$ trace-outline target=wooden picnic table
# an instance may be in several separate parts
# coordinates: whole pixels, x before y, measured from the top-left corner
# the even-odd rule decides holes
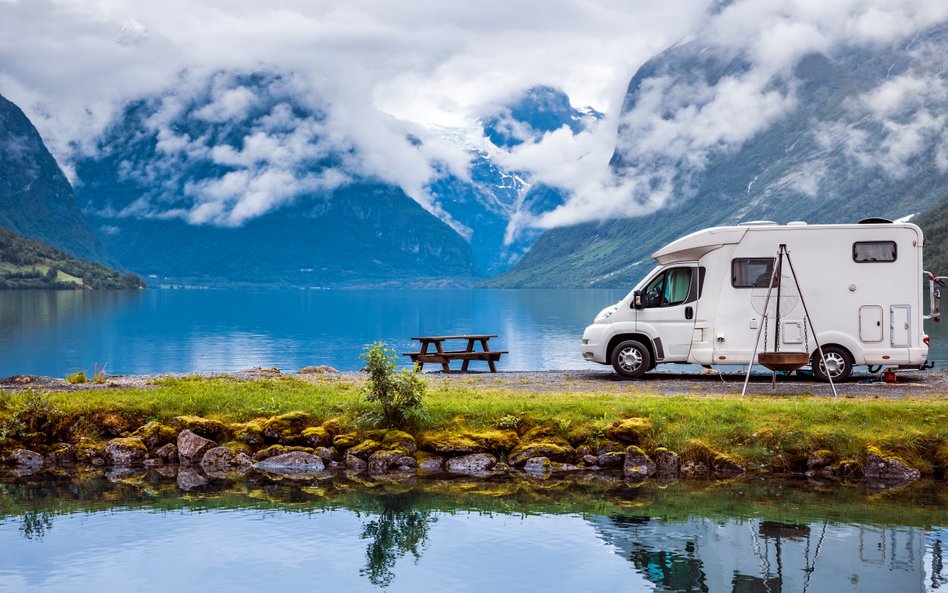
[[[403,353],[403,355],[411,357],[412,362],[418,364],[421,370],[426,363],[441,364],[444,372],[451,372],[449,363],[454,360],[462,360],[461,371],[467,371],[471,360],[487,361],[491,372],[497,372],[495,364],[506,351],[491,351],[489,345],[489,339],[497,336],[493,334],[474,334],[472,335],[429,336],[412,337],[412,340],[419,341],[421,345],[420,352]],[[444,341],[466,340],[466,348],[462,350],[445,350]],[[475,346],[479,342],[481,346],[481,351],[475,350]],[[435,348],[435,352],[430,352],[429,347],[433,344]]]

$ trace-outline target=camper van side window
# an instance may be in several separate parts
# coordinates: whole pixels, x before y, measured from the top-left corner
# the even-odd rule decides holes
[[[858,263],[883,262],[894,262],[897,258],[897,244],[893,241],[877,241],[873,242],[855,242],[853,245],[853,260]]]
[[[692,282],[692,267],[677,267],[664,270],[649,282],[644,289],[642,295],[642,305],[647,308],[674,306],[695,300]]]
[[[768,287],[773,273],[774,258],[736,258],[732,260],[732,276],[731,283],[734,288],[749,288]]]

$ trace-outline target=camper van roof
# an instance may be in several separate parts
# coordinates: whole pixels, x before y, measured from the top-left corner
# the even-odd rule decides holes
[[[795,221],[785,225],[769,224],[757,224],[709,228],[697,231],[672,242],[653,253],[652,257],[659,265],[687,261],[696,261],[706,254],[728,244],[739,244],[747,232],[769,232],[785,230],[789,227],[796,229],[806,228],[815,230],[828,228],[843,229],[866,229],[867,224],[842,224],[808,225],[800,221]],[[890,228],[912,228],[918,236],[917,245],[922,245],[922,230],[912,223],[897,223],[887,223]]]
[[[727,244],[735,244],[740,242],[749,227],[716,227],[698,231],[676,240],[653,253],[652,257],[660,264],[665,264],[680,261],[696,261],[706,254]]]

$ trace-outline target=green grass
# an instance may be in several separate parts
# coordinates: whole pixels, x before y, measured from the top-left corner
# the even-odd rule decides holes
[[[798,468],[808,453],[822,449],[831,450],[839,459],[864,457],[867,446],[877,446],[885,452],[898,455],[927,474],[941,471],[948,460],[948,402],[936,399],[898,400],[845,399],[805,396],[781,397],[743,397],[727,395],[659,395],[635,392],[622,394],[486,390],[470,385],[429,386],[425,399],[431,418],[420,431],[515,429],[522,435],[532,427],[547,426],[574,445],[602,443],[610,423],[627,417],[650,418],[653,427],[641,443],[645,449],[661,446],[680,452],[695,442],[773,470]],[[177,415],[192,415],[234,423],[294,411],[309,413],[313,426],[335,417],[345,431],[369,428],[359,420],[375,407],[362,396],[359,384],[348,379],[309,381],[288,377],[242,381],[230,377],[163,379],[149,389],[98,389],[46,394],[46,405],[64,418],[118,413],[138,424],[153,420],[168,422]],[[36,394],[0,392],[0,425],[29,406]]]

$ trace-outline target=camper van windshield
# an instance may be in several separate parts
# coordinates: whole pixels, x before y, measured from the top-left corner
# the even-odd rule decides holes
[[[736,288],[743,288],[768,287],[770,283],[770,279],[773,272],[774,258],[737,258],[732,261],[732,286]]]

